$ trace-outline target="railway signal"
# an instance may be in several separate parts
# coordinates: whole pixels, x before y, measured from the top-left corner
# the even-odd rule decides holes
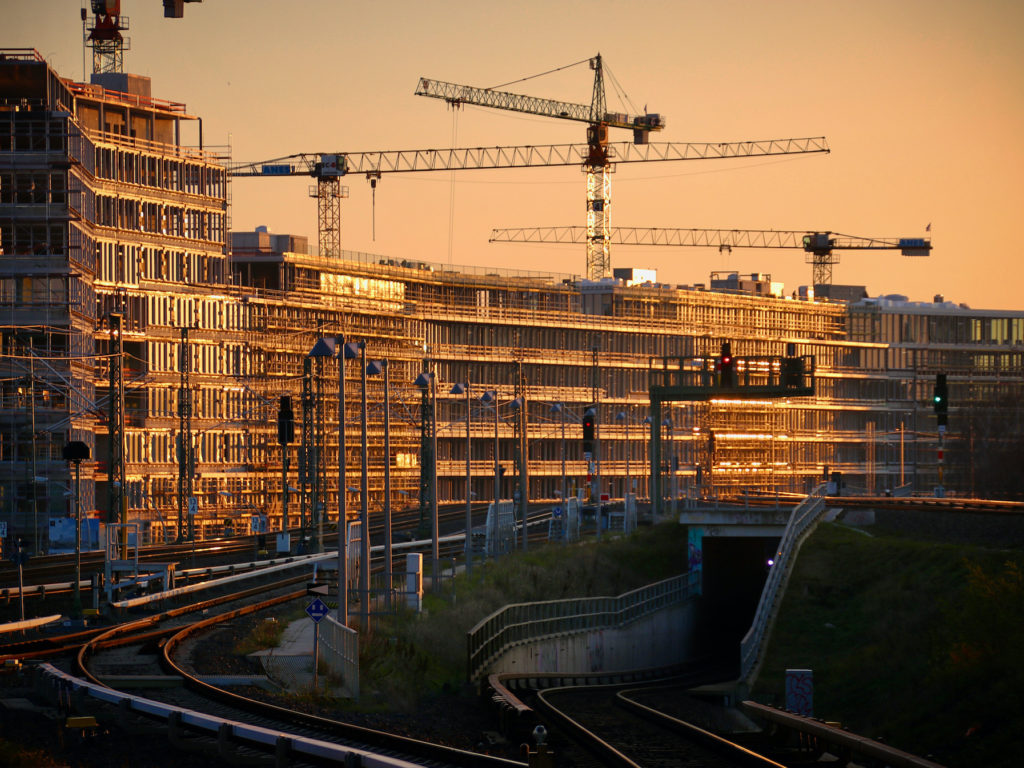
[[[736,379],[735,360],[731,353],[731,342],[722,342],[720,350],[720,357],[718,362],[718,366],[720,377],[720,386],[725,387],[732,387],[736,385]]]
[[[295,437],[294,422],[294,414],[292,408],[290,396],[281,396],[278,415],[278,436],[279,444],[286,446],[294,441]]]
[[[584,412],[582,419],[583,450],[585,454],[592,454],[595,440],[595,413],[593,407],[588,407]]]

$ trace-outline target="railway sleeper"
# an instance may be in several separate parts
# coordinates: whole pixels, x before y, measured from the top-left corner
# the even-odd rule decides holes
[[[197,734],[183,724],[181,713],[174,711],[168,715],[166,731],[170,744],[177,750],[192,754],[216,755],[225,764],[235,766],[286,766],[290,764],[289,754],[284,754],[284,762],[279,761],[276,756],[261,754],[238,744],[233,738],[230,724],[222,723],[215,737],[201,732]]]

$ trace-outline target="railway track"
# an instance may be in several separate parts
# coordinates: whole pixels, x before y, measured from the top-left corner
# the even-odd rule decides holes
[[[286,735],[289,740],[305,739],[397,761],[433,766],[461,766],[465,768],[510,768],[521,765],[516,762],[400,736],[340,721],[298,712],[210,684],[193,672],[187,660],[188,650],[200,633],[214,631],[240,618],[304,596],[305,590],[294,591],[292,584],[275,584],[272,597],[258,597],[253,590],[220,598],[217,614],[194,622],[195,606],[162,614],[122,625],[94,638],[81,647],[73,673],[95,684],[130,690],[131,695],[180,710],[203,712],[206,716]],[[224,739],[191,735],[186,738],[179,732],[175,739],[179,746],[214,752],[224,749]],[[239,757],[248,757],[255,745],[236,745]],[[294,765],[305,764],[305,758],[296,754]],[[283,749],[277,742],[271,751]]]
[[[659,766],[699,766],[703,768],[782,768],[780,763],[679,717],[681,710],[694,714],[701,706],[688,696],[687,689],[693,684],[680,681],[669,684],[663,681],[639,687],[618,685],[569,687],[550,689],[537,694],[536,701],[539,715],[553,726],[552,748],[555,754],[564,749],[567,758],[579,768],[594,766],[613,766],[655,768]]]
[[[213,567],[253,559],[257,551],[256,537],[252,535],[240,535],[201,541],[194,543],[148,545],[138,548],[140,564],[174,561],[195,568]],[[26,587],[72,582],[75,570],[75,558],[72,553],[33,556],[22,568],[22,581]],[[392,528],[394,541],[409,542],[415,537],[419,523],[419,510],[413,509],[396,513],[393,517]],[[0,560],[0,602],[17,599],[18,569],[10,560]],[[465,516],[464,505],[439,509],[439,526],[442,535],[460,532],[464,526]],[[101,551],[83,551],[81,555],[82,580],[88,581],[93,574],[101,574],[104,569],[105,553]],[[385,533],[383,521],[371,525],[371,541],[375,547],[383,543]],[[337,525],[326,527],[324,531],[324,549],[332,549],[337,538]],[[71,590],[53,589],[42,592],[26,589],[25,597],[31,599],[56,594],[65,594]],[[473,508],[474,521],[487,509],[487,505],[475,504]],[[292,529],[291,533],[293,542],[301,537],[301,529]],[[186,578],[185,574],[179,569],[179,578]]]

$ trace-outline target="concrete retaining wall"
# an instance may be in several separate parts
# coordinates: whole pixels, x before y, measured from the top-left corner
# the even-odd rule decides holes
[[[682,663],[692,657],[696,619],[696,601],[690,601],[658,612],[621,629],[594,630],[535,641],[509,649],[489,667],[491,673],[537,674],[542,673],[576,674],[623,671],[649,667],[669,666]]]

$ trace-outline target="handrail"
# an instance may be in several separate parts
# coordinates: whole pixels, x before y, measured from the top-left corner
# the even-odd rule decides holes
[[[615,597],[606,596],[511,604],[491,614],[467,632],[467,663],[468,679],[476,680],[488,664],[510,647],[563,634],[621,627],[633,622],[652,612],[680,603],[699,593],[700,572],[689,572],[642,587]]]
[[[741,665],[740,680],[748,684],[752,681],[762,656],[769,629],[777,614],[791,565],[801,544],[821,515],[824,509],[826,484],[820,484],[792,512],[767,577],[751,626],[741,641]]]
[[[358,700],[360,694],[359,633],[351,628],[341,623],[333,615],[327,615],[313,631],[320,632],[319,654],[333,674],[343,681],[346,694],[351,698]]]

